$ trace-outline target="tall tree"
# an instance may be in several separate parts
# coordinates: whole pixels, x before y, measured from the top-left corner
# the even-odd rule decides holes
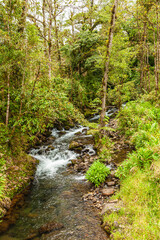
[[[105,122],[106,104],[107,86],[108,78],[109,66],[110,56],[112,45],[114,30],[115,25],[116,15],[118,4],[118,0],[115,0],[111,13],[111,19],[110,23],[109,34],[106,49],[106,59],[105,63],[104,76],[102,82],[102,108],[100,118],[100,128],[103,128],[105,126]],[[101,129],[102,136],[104,131],[102,130]]]

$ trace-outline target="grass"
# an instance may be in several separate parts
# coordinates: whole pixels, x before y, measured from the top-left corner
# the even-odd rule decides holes
[[[118,240],[122,239],[133,240],[160,240],[160,186],[159,188],[160,182],[160,109],[158,105],[150,102],[138,101],[129,104],[121,111],[118,117],[119,123],[119,128],[126,137],[130,143],[130,144],[135,146],[135,151],[129,154],[127,158],[117,170],[117,175],[121,181],[121,187],[119,192],[113,197],[119,199],[124,203],[120,212],[113,212],[109,215],[104,215],[104,222],[108,222],[111,227],[111,239]],[[118,222],[120,227],[115,227],[113,223]]]

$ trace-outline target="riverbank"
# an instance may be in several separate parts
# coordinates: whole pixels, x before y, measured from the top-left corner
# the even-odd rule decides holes
[[[152,239],[159,240],[160,232],[160,220],[159,222],[160,211],[159,207],[160,203],[160,190],[159,186],[160,178],[160,124],[160,111],[158,102],[148,101],[142,99],[138,101],[129,103],[119,114],[118,119],[118,130],[124,135],[126,140],[134,149],[127,157],[124,161],[118,168],[115,175],[120,179],[120,189],[112,198],[112,202],[117,201],[112,205],[112,209],[109,209],[109,204],[106,214],[103,215],[103,224],[106,228],[109,234],[111,239],[118,240],[124,239],[131,240],[154,240]]]
[[[34,174],[36,169],[37,164],[37,160],[33,158],[27,154],[23,152],[23,155],[18,156],[14,157],[14,156],[11,157],[3,155],[4,162],[3,167],[3,181],[1,186],[0,209],[0,215],[1,221],[8,211],[12,205],[13,208],[14,203],[13,199],[17,197],[15,196],[19,194],[26,188],[30,185],[34,178]]]

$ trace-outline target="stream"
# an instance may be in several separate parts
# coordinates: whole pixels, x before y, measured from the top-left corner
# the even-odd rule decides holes
[[[85,179],[84,175],[73,172],[71,174],[67,169],[67,164],[73,159],[78,158],[78,153],[68,150],[70,142],[74,140],[76,134],[80,132],[85,135],[84,131],[87,128],[79,126],[67,131],[60,131],[54,128],[51,135],[56,139],[52,141],[53,148],[46,152],[47,146],[45,145],[41,146],[37,149],[33,149],[29,152],[32,156],[39,160],[35,177],[29,194],[26,198],[22,208],[17,210],[18,217],[15,223],[11,226],[7,232],[0,236],[0,240],[23,240],[34,234],[36,230],[47,223],[54,222],[63,225],[63,228],[55,230],[49,233],[43,234],[29,239],[56,240],[76,240],[80,239],[83,240],[87,239],[94,240],[103,240],[108,239],[105,232],[100,226],[99,214],[95,209],[88,206],[85,203],[82,199],[82,196],[89,191],[89,184]],[[92,145],[87,145],[89,155],[94,155],[95,153]]]

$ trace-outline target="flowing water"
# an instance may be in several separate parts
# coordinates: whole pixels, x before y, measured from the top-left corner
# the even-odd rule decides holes
[[[39,164],[36,173],[32,188],[29,195],[25,200],[25,204],[18,212],[19,218],[12,227],[4,234],[0,236],[0,240],[23,240],[34,233],[39,228],[43,225],[50,222],[55,222],[63,224],[63,229],[53,231],[50,233],[42,235],[32,239],[55,240],[83,240],[87,239],[94,240],[103,240],[107,239],[106,233],[100,228],[99,216],[95,211],[95,210],[87,206],[82,199],[82,195],[89,191],[89,187],[87,182],[84,178],[84,175],[72,173],[72,174],[68,172],[66,167],[70,160],[78,157],[78,154],[72,151],[68,150],[69,144],[75,137],[77,132],[81,132],[86,128],[79,126],[81,127],[74,128],[68,131],[63,132],[53,129],[52,134],[55,139],[52,144],[55,148],[46,152],[47,146],[42,146],[38,149],[32,149],[30,153],[31,155],[39,160]],[[87,146],[89,149],[89,154],[96,154],[91,146]]]

